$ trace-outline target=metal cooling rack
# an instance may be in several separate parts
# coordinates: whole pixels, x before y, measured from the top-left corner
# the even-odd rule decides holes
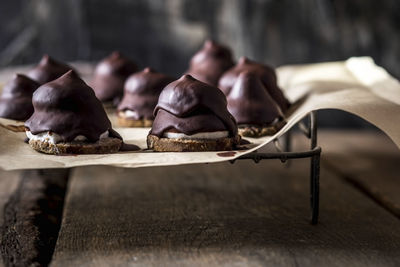
[[[230,162],[233,163],[237,160],[252,159],[255,163],[259,163],[261,160],[270,159],[280,159],[282,163],[284,163],[291,159],[310,158],[310,193],[311,215],[311,224],[318,224],[319,208],[319,188],[320,166],[320,162],[321,148],[317,144],[317,122],[316,111],[313,111],[308,114],[308,124],[302,121],[297,124],[300,130],[310,141],[310,150],[298,152],[291,152],[291,133],[290,131],[285,134],[285,141],[283,150],[277,138],[273,141],[277,152],[269,152],[265,153],[253,152],[242,156]]]

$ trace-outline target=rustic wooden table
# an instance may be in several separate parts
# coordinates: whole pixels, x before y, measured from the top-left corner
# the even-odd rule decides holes
[[[258,164],[248,161],[239,161],[234,164],[227,163],[134,169],[126,169],[107,167],[86,167],[73,169],[69,181],[63,209],[62,204],[67,182],[67,172],[60,170],[41,172],[0,172],[1,191],[0,196],[2,232],[1,251],[4,265],[26,265],[33,263],[55,266],[124,266],[128,265],[163,266],[258,266],[262,265],[291,266],[400,266],[400,196],[398,192],[400,183],[400,152],[386,136],[376,132],[319,131],[319,144],[323,149],[321,171],[321,195],[320,222],[315,227],[309,223],[309,159],[293,160],[288,168],[278,160],[263,161]],[[294,150],[308,149],[308,144],[294,137]],[[57,234],[61,211],[63,214],[58,239]],[[55,244],[53,257],[51,247]]]

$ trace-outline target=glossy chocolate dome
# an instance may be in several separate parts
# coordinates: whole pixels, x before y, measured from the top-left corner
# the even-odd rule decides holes
[[[27,76],[32,79],[36,81],[40,84],[43,84],[49,82],[58,78],[70,70],[74,69],[70,66],[64,63],[62,63],[54,59],[47,55],[44,55],[38,65],[34,68],[28,72]]]
[[[191,75],[195,78],[201,81],[209,84],[214,86],[218,86],[218,81],[223,73],[234,65],[234,62],[232,58],[232,54],[229,48],[212,41],[207,40],[201,50],[196,53],[192,58],[190,62],[190,66],[187,73]]]
[[[113,101],[117,103],[122,98],[124,86],[126,79],[133,73],[137,71],[137,65],[119,52],[116,51],[104,59],[97,65],[94,73],[94,77],[91,84],[96,94],[97,98],[104,102]]]
[[[226,98],[222,92],[218,88],[199,81],[189,75],[183,75],[181,78],[167,85],[161,93],[156,107],[154,111],[155,119],[153,123],[153,127],[150,133],[157,136],[161,137],[165,131],[172,129],[185,134],[190,135],[201,132],[225,131],[229,131],[230,137],[237,136],[237,126],[234,118],[228,111]]]
[[[35,92],[32,99],[34,110],[33,115],[26,121],[25,126],[34,134],[48,131],[53,132],[61,136],[65,142],[69,142],[75,139],[79,135],[83,135],[90,141],[94,142],[99,140],[101,134],[111,129],[111,124],[101,103],[96,97],[93,90],[73,71],[69,71],[58,79],[40,86]]]
[[[268,93],[261,81],[258,75],[253,72],[245,71],[240,74],[227,97],[228,103],[228,110],[235,118],[239,125],[270,125],[278,119],[282,119],[283,115],[278,105],[277,104]]]
[[[126,80],[124,88],[124,95],[118,107],[118,111],[130,110],[135,112],[137,116],[134,120],[145,119],[153,120],[154,118],[153,113],[154,109],[157,104],[159,96],[165,86],[176,79],[162,73],[157,72],[150,68],[145,68],[143,71],[133,74]]]
[[[275,101],[279,106],[284,113],[290,105],[289,101],[285,97],[283,93],[277,84],[277,78],[274,69],[266,65],[261,64],[250,60],[242,56],[237,65],[225,72],[222,76],[219,81],[218,87],[226,94],[224,95],[229,95],[230,91],[232,88],[241,72],[246,71],[250,71],[258,75],[261,81],[265,87],[269,94]]]
[[[33,112],[32,97],[33,93],[40,85],[35,81],[22,74],[17,74],[4,86],[0,100],[0,117],[16,120],[20,120],[23,121],[27,119],[31,116]]]

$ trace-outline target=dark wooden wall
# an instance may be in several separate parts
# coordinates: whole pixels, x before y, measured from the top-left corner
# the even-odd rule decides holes
[[[40,0],[9,0],[0,2],[0,65],[4,65],[35,62],[45,52],[64,60],[96,60],[104,56],[114,49],[119,49],[135,59],[141,66],[150,65],[172,74],[183,71],[186,67],[188,59],[199,47],[205,38],[213,38],[231,46],[237,57],[245,55],[274,65],[344,59],[351,56],[370,55],[400,78],[400,55],[400,1],[393,0],[245,0],[198,1],[194,0],[138,0],[132,1],[84,0],[64,1]]]
[[[44,52],[62,60],[98,60],[117,48],[138,62],[141,67],[150,66],[173,75],[178,75],[187,68],[189,58],[202,44],[207,37],[227,44],[233,49],[236,58],[244,55],[276,66],[284,64],[313,62],[345,59],[351,56],[369,55],[400,79],[400,1],[396,0],[214,0],[134,0],[81,0],[65,1],[43,0],[0,0],[0,66],[37,62]]]

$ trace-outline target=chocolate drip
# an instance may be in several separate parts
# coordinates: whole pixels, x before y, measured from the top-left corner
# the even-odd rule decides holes
[[[166,85],[174,81],[174,78],[168,76],[161,73],[157,72],[150,68],[145,68],[144,70],[138,73],[133,74],[129,77],[125,83],[124,90],[124,95],[122,100],[118,107],[118,111],[130,110],[136,112],[137,117],[131,119],[139,120],[140,119],[148,119],[153,120],[154,118],[153,112],[155,107],[157,104],[158,98],[161,92]]]
[[[111,101],[118,103],[121,98],[123,94],[124,83],[129,76],[133,73],[137,71],[137,65],[117,51],[115,51],[109,56],[101,61],[96,67],[93,80],[91,84],[93,88],[98,99],[104,102]]]
[[[196,133],[203,132],[223,131],[227,131],[227,128],[221,120],[215,115],[211,113],[205,114],[198,114],[186,117],[178,117],[172,114],[167,111],[160,109],[158,112],[153,124],[152,134],[156,135],[160,137],[162,136],[164,132],[173,129],[177,132],[184,133],[188,135],[192,135]]]
[[[98,141],[101,134],[108,131],[111,137],[121,138],[116,132],[111,129],[111,124],[100,102],[95,96],[94,91],[82,80],[73,71],[69,71],[58,79],[43,85],[38,88],[33,95],[34,114],[26,121],[25,126],[34,134],[49,131],[57,134],[61,136],[65,142],[69,142],[75,139],[79,135],[85,136],[89,141],[94,142]]]
[[[70,70],[74,70],[72,67],[66,64],[59,62],[47,55],[44,55],[38,65],[34,68],[28,72],[27,76],[32,79],[36,81],[40,84],[44,84],[58,78]]]
[[[16,120],[20,120],[23,121],[27,119],[31,116],[33,112],[32,97],[34,91],[40,86],[38,83],[24,75],[20,74],[16,74],[4,87],[0,99],[0,117]]]
[[[226,97],[218,88],[199,81],[188,75],[183,75],[180,79],[173,82],[166,86],[160,95],[158,103],[154,111],[155,119],[153,123],[153,127],[150,133],[161,137],[166,130],[173,129],[177,130],[182,133],[190,135],[199,132],[205,132],[226,130],[229,131],[231,137],[237,135],[237,126],[234,118],[228,111]]]
[[[277,78],[274,69],[270,67],[250,60],[245,57],[241,57],[238,64],[223,74],[219,81],[218,87],[226,94],[224,95],[229,95],[229,93],[236,81],[241,72],[245,71],[249,71],[253,72],[259,76],[263,84],[270,95],[275,101],[279,106],[284,113],[290,105],[289,101],[285,97],[283,93],[277,84]]]
[[[221,77],[223,73],[234,65],[231,52],[229,48],[218,44],[208,39],[204,44],[203,48],[194,55],[191,60],[189,70],[186,72],[191,75],[195,78],[210,85],[217,86],[219,78]]]
[[[245,71],[239,75],[227,98],[228,102],[228,110],[235,118],[238,124],[263,125],[268,125],[272,123],[277,119],[282,119],[283,115],[278,105],[277,104],[268,93],[257,74],[253,72]]]

